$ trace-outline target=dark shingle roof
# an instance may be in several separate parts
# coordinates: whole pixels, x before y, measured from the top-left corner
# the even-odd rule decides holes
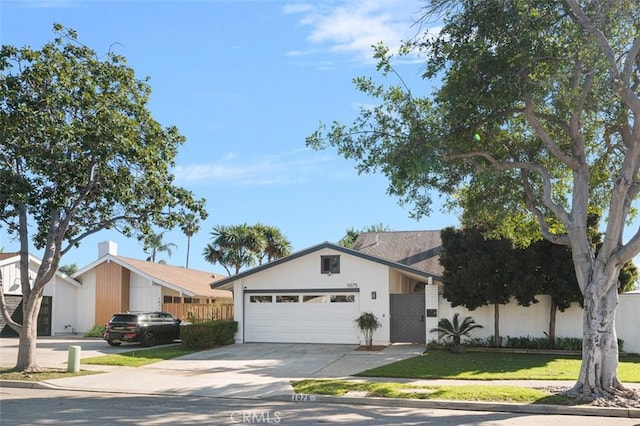
[[[441,276],[443,269],[439,262],[439,254],[442,250],[440,235],[440,230],[426,231],[369,232],[360,234],[353,245],[353,249],[367,254],[399,263],[434,274]]]

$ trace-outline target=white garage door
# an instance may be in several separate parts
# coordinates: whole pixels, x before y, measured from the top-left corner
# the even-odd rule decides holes
[[[328,343],[359,344],[359,332],[355,325],[355,320],[359,314],[359,304],[358,293],[301,293],[293,292],[289,293],[250,293],[245,295],[245,342],[316,343]]]

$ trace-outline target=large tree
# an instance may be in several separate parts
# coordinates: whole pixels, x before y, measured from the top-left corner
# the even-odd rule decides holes
[[[164,233],[166,232],[153,232],[144,239],[144,245],[143,249],[146,254],[148,254],[147,261],[154,262],[158,261],[158,263],[167,263],[163,260],[157,259],[156,258],[159,253],[166,253],[170,258],[172,254],[172,248],[177,248],[176,244],[172,243],[166,243],[163,241]]]
[[[187,247],[185,268],[189,268],[190,246],[192,236],[199,232],[200,228],[199,221],[194,214],[188,214],[185,223],[181,227],[182,232],[184,233],[187,238]]]
[[[147,105],[150,93],[148,82],[138,79],[123,57],[112,52],[99,54],[78,42],[74,31],[55,25],[59,37],[39,49],[3,45],[0,54],[0,195],[0,219],[10,234],[18,236],[20,244],[20,274],[23,302],[23,321],[21,325],[11,319],[0,288],[0,306],[7,324],[20,335],[16,370],[34,371],[39,369],[36,359],[37,319],[45,286],[58,270],[61,258],[86,237],[104,229],[116,229],[126,236],[151,235],[152,227],[171,228],[181,224],[189,211],[205,217],[204,200],[196,200],[190,192],[174,185],[171,171],[178,148],[185,141],[175,127],[164,128],[153,119]],[[42,262],[33,280],[29,279],[29,257],[30,243],[41,251]]]
[[[371,225],[360,230],[356,230],[355,228],[351,227],[347,229],[344,237],[339,240],[337,244],[344,247],[348,248],[352,248],[359,235],[362,233],[387,232],[390,232],[391,230],[389,226],[382,223]]]
[[[460,305],[472,310],[482,306],[493,305],[494,311],[494,340],[493,344],[496,348],[501,346],[500,323],[500,305],[508,304],[515,295],[522,304],[531,303],[536,294],[527,292],[522,295],[515,293],[520,287],[514,285],[516,272],[514,259],[516,250],[510,240],[506,238],[494,239],[486,239],[480,229],[470,228],[460,230],[450,227],[441,231],[442,249],[438,260],[443,267],[443,296],[453,307]]]
[[[480,223],[493,222],[502,235],[520,237],[536,223],[539,234],[553,243],[571,246],[574,270],[584,300],[582,365],[574,392],[588,398],[604,395],[630,395],[617,378],[618,349],[614,318],[618,299],[617,280],[621,267],[640,252],[640,232],[637,225],[625,236],[626,224],[633,219],[632,205],[640,190],[640,33],[640,9],[633,1],[521,0],[475,1],[427,0],[422,24],[439,20],[443,24],[438,34],[428,32],[405,45],[402,53],[419,52],[425,60],[424,77],[440,81],[431,98],[414,97],[403,83],[386,86],[367,78],[355,79],[359,89],[383,101],[378,107],[364,107],[352,127],[336,123],[329,129],[323,126],[307,140],[310,146],[322,146],[327,139],[342,154],[357,161],[360,171],[381,171],[390,178],[389,192],[415,204],[415,215],[429,213],[432,189],[455,195],[453,202],[471,209]],[[596,252],[588,234],[587,215],[592,205],[605,212],[603,245]],[[384,76],[396,73],[388,50],[380,45],[375,53]]]
[[[221,264],[229,274],[233,273],[238,274],[242,268],[262,263],[264,259],[271,261],[288,255],[291,251],[291,244],[278,228],[258,223],[250,226],[246,224],[225,226],[226,225],[215,225],[211,233],[212,240],[204,249],[203,256],[208,262]]]

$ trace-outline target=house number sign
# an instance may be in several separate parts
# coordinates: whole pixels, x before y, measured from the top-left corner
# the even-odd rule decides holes
[[[346,287],[349,288],[358,288],[358,284],[356,283],[346,283]]]

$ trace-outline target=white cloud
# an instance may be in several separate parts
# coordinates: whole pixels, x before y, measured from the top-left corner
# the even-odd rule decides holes
[[[298,22],[300,26],[309,28],[307,40],[315,49],[322,49],[326,52],[330,52],[350,56],[352,60],[359,62],[372,62],[372,45],[382,42],[395,51],[402,41],[410,39],[416,35],[416,28],[412,26],[424,3],[418,0],[351,0],[349,1],[327,2],[310,5],[289,5],[284,7],[284,13],[299,15]],[[287,53],[300,56],[302,52],[298,50]]]
[[[228,153],[214,163],[210,163],[186,165],[178,165],[174,171],[177,181],[195,183],[203,181],[220,184],[243,185],[280,185],[305,182],[315,179],[326,172],[327,163],[336,162],[336,157],[318,153],[307,149],[301,149],[279,154],[249,157],[241,157],[234,153]]]

